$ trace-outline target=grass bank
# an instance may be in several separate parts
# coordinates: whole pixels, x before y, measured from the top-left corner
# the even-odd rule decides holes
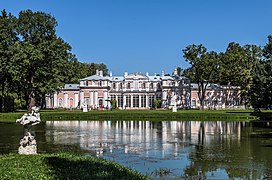
[[[107,161],[106,160],[94,157],[86,157],[86,156],[67,153],[60,153],[56,154],[50,154],[28,155],[11,154],[7,155],[0,155],[0,179],[39,179],[39,180],[46,179],[111,179],[146,179],[148,178],[135,171],[125,167],[113,162]]]
[[[175,113],[169,110],[124,110],[102,111],[91,111],[84,113],[78,110],[49,110],[45,111],[41,111],[41,116],[42,120],[46,121],[63,120],[142,120],[156,121],[179,120],[202,121],[211,121],[216,120],[216,121],[220,120],[225,121],[236,121],[234,120],[243,121],[254,120],[258,118],[258,116],[253,114],[252,110],[206,110],[202,111],[198,110],[180,110]],[[16,119],[21,117],[25,112],[18,112],[14,113],[0,113],[0,121],[5,122],[14,122]],[[271,110],[268,114],[272,112]]]

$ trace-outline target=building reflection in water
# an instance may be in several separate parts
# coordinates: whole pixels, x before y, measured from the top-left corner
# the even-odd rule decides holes
[[[222,139],[230,142],[226,143],[230,146],[233,138],[237,139],[238,144],[241,136],[241,127],[244,124],[240,122],[224,122],[220,121],[214,122],[179,121],[164,121],[160,122],[142,121],[47,121],[46,124],[47,129],[46,134],[47,141],[54,143],[67,144],[77,144],[84,149],[89,150],[95,148],[100,148],[123,149],[123,153],[137,153],[149,158],[151,150],[156,157],[165,158],[166,153],[168,155],[178,156],[178,154],[183,152],[182,148],[189,147],[195,145],[202,145],[209,146],[209,144]],[[226,138],[227,135],[231,138]]]
[[[265,172],[272,172],[272,158],[267,155],[271,153],[272,141],[264,139],[268,137],[272,139],[271,124],[256,122],[234,122],[214,121],[210,122],[184,121],[163,121],[159,122],[143,121],[46,121],[46,140],[50,143],[70,145],[77,145],[91,153],[95,153],[99,156],[133,168],[145,174],[152,173],[155,169],[167,168],[172,170],[171,175],[183,176],[186,174],[197,175],[205,172],[212,178],[219,177],[225,179],[236,177],[247,178],[246,173],[251,172],[256,177],[262,178]],[[235,172],[239,172],[238,176]]]

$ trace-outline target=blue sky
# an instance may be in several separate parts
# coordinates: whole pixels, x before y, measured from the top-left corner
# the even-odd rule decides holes
[[[126,70],[130,73],[137,72],[153,74],[156,73],[161,73],[162,69],[166,73],[171,73],[175,67],[179,67],[185,68],[189,66],[184,60],[182,50],[187,46],[191,44],[202,44],[209,50],[220,52],[225,50],[229,42],[236,42],[242,45],[249,44],[254,44],[263,46],[267,41],[267,36],[272,33],[272,0],[266,0],[259,1],[253,0],[151,0],[50,0],[0,0],[0,9],[5,9],[13,14],[17,16],[21,10],[31,9],[33,11],[41,11],[50,13],[58,20],[57,34],[72,46],[72,51],[81,62],[88,62],[105,63],[114,75],[122,75]]]

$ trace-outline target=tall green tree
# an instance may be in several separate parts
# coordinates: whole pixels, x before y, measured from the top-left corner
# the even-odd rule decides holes
[[[202,44],[198,45],[193,44],[186,47],[183,51],[185,60],[191,64],[191,68],[189,70],[189,74],[193,81],[197,83],[198,85],[198,97],[200,102],[201,108],[202,109],[204,109],[204,102],[206,93],[207,85],[215,80],[214,79],[214,78],[216,74],[218,66],[218,64],[217,59],[218,61],[217,53],[213,51],[207,52],[207,50]]]
[[[264,59],[257,64],[257,68],[255,70],[253,79],[253,83],[252,87],[249,92],[249,96],[250,102],[253,107],[255,111],[260,111],[260,108],[266,108],[270,106],[271,109],[272,103],[272,37],[270,34],[268,37],[268,43],[264,46],[263,51],[263,55]]]
[[[240,94],[242,101],[242,103],[246,105],[248,101],[247,95],[249,91],[251,86],[255,68],[258,63],[262,57],[262,52],[261,48],[255,45],[249,45],[241,46],[237,43],[231,42],[228,46],[225,53],[220,53],[219,58],[219,70],[217,82],[223,85],[228,85],[229,89],[232,86],[239,86],[241,91],[240,90]]]
[[[61,38],[56,36],[56,29],[57,23],[56,19],[49,14],[42,12],[32,12],[30,9],[25,11],[20,11],[18,19],[17,30],[21,37],[21,40],[17,47],[18,54],[14,58],[21,67],[20,71],[22,72],[21,80],[24,91],[28,109],[30,111],[32,106],[36,105],[36,99],[40,94],[38,93],[45,94],[56,89],[62,85],[64,78],[62,72],[68,62],[69,53],[71,49],[70,45],[62,40]]]
[[[6,105],[10,103],[5,103],[5,99],[9,99],[10,96],[9,96],[12,91],[12,87],[13,78],[17,72],[16,71],[16,64],[14,64],[11,60],[11,58],[13,54],[12,47],[14,44],[18,39],[17,34],[15,29],[16,25],[16,18],[9,13],[9,15],[4,9],[1,13],[0,18],[0,79],[1,83],[0,85],[1,89],[0,96],[0,110],[1,112],[7,109],[9,107]]]
[[[259,63],[256,69],[256,70],[255,74],[253,78],[253,83],[252,87],[249,92],[249,96],[250,102],[255,111],[260,111],[260,108],[266,108],[272,105],[272,64],[271,60],[267,60],[267,61],[264,60]]]

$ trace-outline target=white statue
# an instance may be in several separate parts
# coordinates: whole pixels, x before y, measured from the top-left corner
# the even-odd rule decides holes
[[[16,120],[16,123],[19,123],[25,126],[31,127],[35,125],[40,123],[41,122],[40,115],[38,112],[39,108],[39,107],[34,106],[33,108],[32,106],[32,112],[30,113],[25,113],[21,118]]]
[[[16,120],[16,123],[19,123],[23,125],[25,129],[25,133],[24,137],[20,140],[20,146],[18,150],[19,154],[37,154],[37,144],[35,138],[31,133],[31,127],[40,123],[41,122],[40,115],[38,112],[39,108],[34,106],[33,108],[32,106],[32,112],[30,113],[25,113],[21,118]]]

